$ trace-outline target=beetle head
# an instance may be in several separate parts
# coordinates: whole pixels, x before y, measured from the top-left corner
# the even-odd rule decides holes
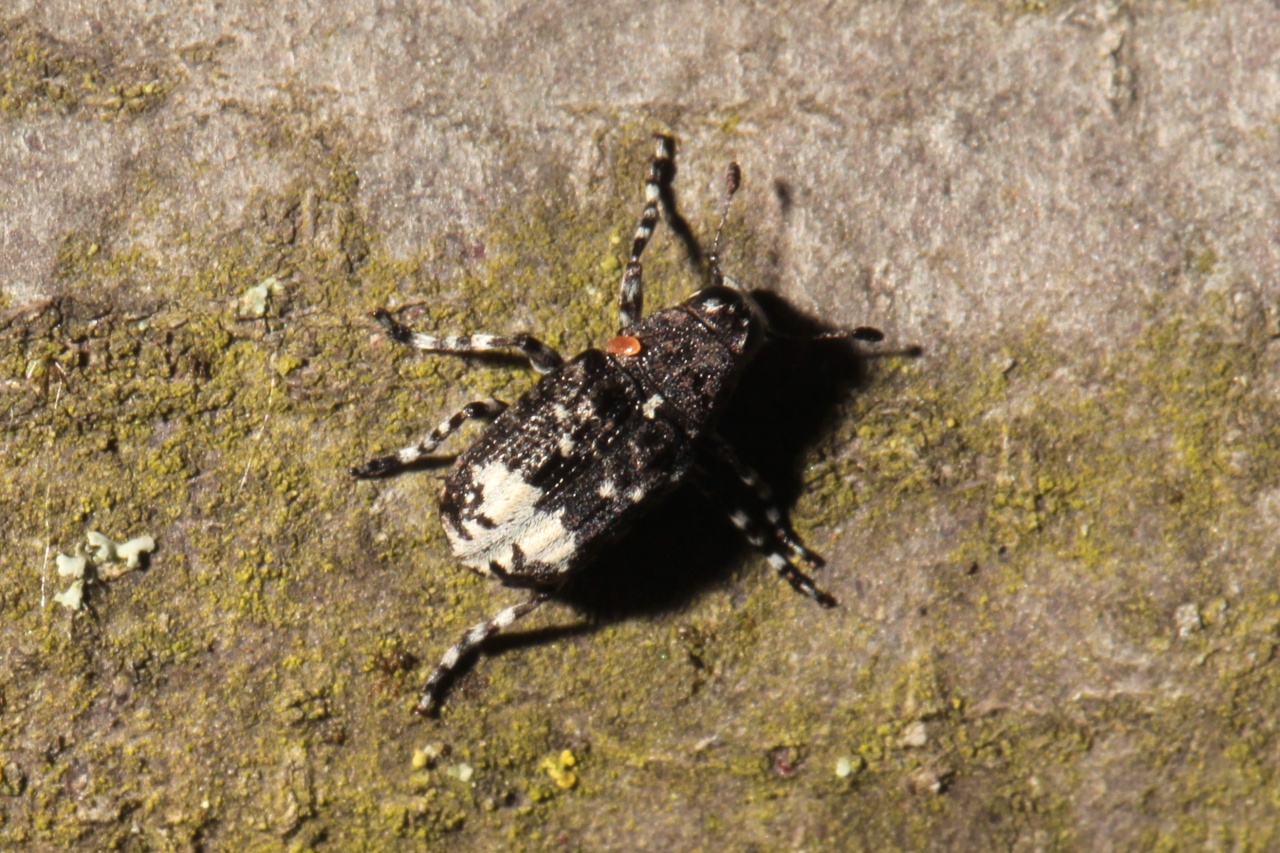
[[[755,300],[729,277],[722,277],[721,283],[713,284],[694,293],[682,304],[719,339],[735,353],[747,357],[754,355],[764,341],[768,327],[766,317]]]

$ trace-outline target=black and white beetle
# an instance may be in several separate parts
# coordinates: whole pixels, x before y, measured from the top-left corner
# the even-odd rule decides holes
[[[519,350],[544,377],[512,406],[495,400],[470,403],[418,443],[350,469],[355,478],[385,477],[425,458],[468,419],[494,419],[447,473],[440,498],[441,520],[455,556],[465,565],[508,586],[531,590],[529,598],[472,627],[448,650],[424,684],[415,710],[422,715],[434,709],[443,682],[465,654],[544,603],[600,549],[688,475],[729,505],[731,521],[795,589],[827,607],[836,603],[790,560],[822,564],[792,533],[764,483],[713,430],[743,369],[769,334],[766,319],[750,295],[720,271],[717,253],[723,215],[708,259],[712,282],[679,305],[642,317],[642,278],[640,257],[658,221],[663,184],[671,169],[672,140],[659,136],[645,188],[645,203],[619,290],[619,332],[602,349],[589,349],[567,362],[551,348],[527,334],[436,336],[410,331],[382,310],[373,315],[393,340],[421,350],[464,354],[503,349]],[[880,341],[880,332],[864,327],[815,337]],[[738,166],[731,163],[726,176],[725,210],[740,181]],[[699,460],[736,473],[736,479],[712,478]]]

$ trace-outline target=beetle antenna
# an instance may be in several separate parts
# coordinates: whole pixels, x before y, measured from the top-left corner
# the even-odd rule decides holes
[[[716,230],[711,251],[708,258],[713,284],[718,286],[723,284],[724,276],[719,265],[719,246],[722,233],[728,214],[731,200],[741,184],[741,171],[739,165],[735,162],[730,162],[725,173],[725,192],[720,220]]]

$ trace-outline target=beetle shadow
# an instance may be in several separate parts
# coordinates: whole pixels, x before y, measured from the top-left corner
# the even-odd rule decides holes
[[[837,330],[799,312],[773,293],[753,293],[775,330],[785,336],[769,341],[745,371],[717,430],[745,462],[771,485],[776,504],[786,516],[803,489],[802,459],[814,444],[832,429],[842,402],[867,385],[869,360],[877,355],[847,339],[807,340],[803,339]],[[722,586],[752,548],[730,522],[720,504],[683,484],[564,585],[554,597],[578,609],[591,621],[606,622],[679,610],[706,589]],[[763,560],[748,561],[753,570],[773,572]],[[728,484],[726,494],[735,495],[736,481]]]
[[[673,186],[678,170],[674,157],[666,163],[665,172],[659,184],[659,206],[664,222],[677,242],[683,247],[687,262],[692,270],[699,275],[705,274],[705,259],[701,245],[693,229],[687,220],[680,212],[676,195]]]

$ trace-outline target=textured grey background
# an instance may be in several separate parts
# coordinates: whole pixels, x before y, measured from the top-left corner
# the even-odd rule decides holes
[[[687,168],[708,184],[726,148],[739,158],[756,196],[746,198],[756,218],[776,211],[763,189],[775,179],[790,185],[797,211],[781,236],[787,251],[779,278],[788,295],[849,323],[870,316],[904,336],[996,335],[1032,315],[1050,317],[1054,331],[1090,340],[1134,332],[1134,300],[1156,289],[1193,232],[1260,284],[1277,276],[1273,231],[1277,30],[1274,4],[1026,4],[1026,14],[1015,4],[868,4],[779,10],[734,4],[598,5],[587,11],[535,5],[464,10],[426,5],[111,4],[40,3],[12,10],[32,28],[118,63],[173,62],[184,79],[160,116],[127,129],[51,115],[6,125],[4,151],[6,288],[24,298],[47,293],[58,235],[100,223],[121,185],[140,164],[207,164],[179,210],[163,210],[134,237],[159,250],[188,219],[238,226],[251,193],[291,175],[252,146],[256,117],[300,97],[313,122],[337,121],[355,142],[362,201],[390,251],[407,251],[446,227],[474,231],[490,206],[535,188],[550,162],[577,188],[600,166],[593,138],[625,121],[658,116],[679,130]],[[755,226],[768,234],[779,224],[765,219]],[[495,155],[516,148],[529,159]]]
[[[11,636],[2,657],[0,839],[50,848],[411,847],[420,835],[462,848],[685,849],[1092,849],[1266,847],[1276,843],[1275,577],[1280,484],[1274,453],[1280,248],[1280,6],[1273,2],[976,2],[467,4],[376,2],[79,3],[17,1],[0,13],[5,89],[0,125],[0,292],[5,323],[5,507],[15,507],[8,538],[25,545],[0,558]],[[379,491],[346,488],[339,455],[307,469],[308,429],[358,459],[408,437],[490,380],[444,372],[441,391],[384,421],[369,409],[388,394],[341,380],[243,403],[243,423],[282,423],[331,392],[336,407],[268,450],[328,484],[311,517],[275,554],[290,571],[242,582],[290,604],[182,610],[234,581],[211,573],[210,593],[153,592],[184,534],[247,523],[235,510],[241,471],[256,466],[252,433],[187,472],[193,483],[163,524],[141,499],[77,504],[75,476],[97,464],[39,444],[115,447],[83,422],[60,422],[46,382],[37,396],[30,376],[60,328],[18,333],[52,298],[114,303],[130,317],[169,309],[172,329],[219,309],[234,336],[254,338],[232,316],[238,296],[273,270],[254,247],[314,241],[316,264],[291,278],[282,335],[322,317],[344,326],[348,348],[306,351],[307,377],[379,348],[359,317],[384,299],[417,305],[447,292],[456,322],[540,330],[573,293],[504,290],[493,259],[505,251],[527,266],[562,249],[589,264],[590,304],[613,306],[610,254],[632,231],[652,131],[679,138],[678,198],[697,233],[710,229],[723,164],[737,158],[747,179],[733,212],[726,258],[734,272],[834,326],[877,325],[897,344],[923,344],[921,360],[875,362],[858,411],[938,420],[997,424],[994,443],[939,441],[912,449],[950,503],[902,492],[852,424],[800,461],[854,485],[856,509],[794,509],[831,566],[822,577],[845,605],[835,616],[808,609],[747,556],[744,572],[660,613],[479,661],[476,679],[504,671],[505,692],[460,684],[439,723],[404,718],[414,682],[456,632],[502,599],[477,581],[442,594],[432,573],[452,572],[429,505],[435,480],[397,480]],[[1187,526],[1161,527],[1140,488],[1126,505],[1123,483],[1076,487],[1060,513],[1048,458],[1073,470],[1096,446],[1057,441],[1073,412],[1044,402],[1104,397],[1118,383],[1134,392],[1116,403],[1114,434],[1090,436],[1124,457],[1243,442],[1219,467],[1188,465]],[[37,608],[49,571],[41,555],[111,521],[153,530],[162,544],[150,572],[98,607],[87,636],[55,607]],[[970,530],[1006,516],[964,509],[964,491],[1030,478],[1040,484],[1028,516],[1048,534],[958,546]],[[199,624],[164,676],[127,678],[170,628],[140,638],[124,629],[157,607],[146,595],[173,596],[174,623]],[[628,683],[631,655],[670,646],[672,660],[716,661],[688,695]],[[1110,523],[1132,533],[1098,574],[1054,532]],[[671,302],[693,285],[666,230],[655,245],[649,306]],[[556,241],[523,246],[513,221],[539,208],[585,212]],[[421,663],[380,693],[376,635],[391,632]],[[958,385],[1007,375],[1037,351],[1047,360],[967,411]],[[404,580],[350,568],[390,528]],[[559,792],[540,760],[568,747],[581,762],[579,787]],[[1180,396],[1204,371],[1235,383],[1198,413]],[[597,327],[547,332],[570,349],[608,329],[604,307]],[[182,509],[204,487],[228,501],[209,517]],[[1227,400],[1230,424],[1202,432],[1179,417],[1214,413]],[[254,687],[220,693],[223,669],[262,673]],[[413,750],[444,743],[455,758],[414,769]],[[342,581],[307,584],[309,561],[338,564]],[[997,603],[997,614],[937,613],[962,599]],[[493,291],[487,308],[467,305],[467,275]],[[146,415],[153,445],[164,442],[170,415]],[[415,613],[461,611],[418,632]],[[1200,503],[1193,488],[1206,470],[1217,491]],[[470,788],[446,771],[466,762],[477,774]],[[236,382],[237,363],[219,363],[213,380]],[[835,775],[835,761],[853,755],[854,781]],[[83,637],[129,636],[91,652]],[[1017,577],[989,570],[1011,552]],[[187,571],[201,572],[201,549],[189,547]],[[284,504],[280,529],[301,523]]]

